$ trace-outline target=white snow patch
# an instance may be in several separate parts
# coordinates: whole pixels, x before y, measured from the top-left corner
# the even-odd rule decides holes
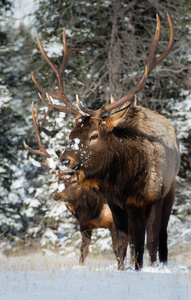
[[[179,140],[183,139],[188,138],[189,132],[189,131],[191,128],[191,92],[187,90],[182,90],[181,93],[182,96],[185,96],[185,99],[183,101],[174,103],[174,101],[172,98],[173,103],[168,103],[170,104],[173,111],[173,115],[177,116],[176,117],[173,122],[177,131],[177,136]],[[183,150],[182,148],[181,151]]]
[[[56,169],[56,168],[58,161],[53,158],[48,158],[47,157],[48,165],[51,169]]]
[[[33,165],[37,167],[41,167],[41,166],[40,162],[39,162],[33,158],[31,157],[30,156],[30,161]]]
[[[47,211],[46,216],[47,217],[51,218],[60,219],[61,215],[62,217],[67,210],[68,212],[68,210],[65,205],[64,203],[59,204],[55,203],[55,205],[53,205],[51,210],[49,211]]]
[[[52,243],[54,246],[55,244],[58,239],[56,234],[55,236],[55,233],[49,228],[47,228],[47,229],[43,235],[42,239],[41,239],[40,243],[42,247],[46,245],[48,243]]]
[[[8,196],[9,201],[13,204],[14,204],[18,203],[20,199],[19,198],[19,197],[16,193],[10,192]]]
[[[0,83],[0,96],[1,94],[0,101],[0,107],[6,106],[9,101],[11,101],[12,97],[6,85],[1,85]]]
[[[27,207],[29,208],[25,209],[23,213],[26,217],[31,218],[29,217],[34,217],[34,212],[32,207]]]
[[[40,201],[36,199],[33,199],[30,203],[30,207],[34,207],[32,208],[39,207],[41,205]]]
[[[68,171],[68,167],[64,165],[61,165],[60,163],[59,168],[60,170],[64,172],[64,171]]]
[[[34,24],[35,17],[34,16],[35,11],[38,9],[38,1],[34,0],[11,0],[12,4],[13,2],[13,7],[12,9],[14,22],[10,22],[13,24],[11,24],[13,28],[18,28],[22,25],[21,24],[27,27],[31,28],[31,32],[34,34],[35,34],[35,30],[32,25]]]
[[[0,289],[1,299],[12,299],[16,300],[23,299],[64,299],[68,300],[79,299],[103,300],[108,299],[112,300],[141,299],[153,300],[166,299],[182,299],[189,300],[191,292],[190,277],[190,271],[183,270],[171,273],[166,270],[163,272],[154,272],[148,268],[146,271],[137,272],[131,269],[125,272],[116,271],[114,264],[110,264],[111,269],[104,267],[104,262],[95,261],[96,265],[102,267],[93,268],[91,263],[83,267],[79,266],[75,266],[76,257],[72,253],[67,256],[55,260],[54,254],[50,251],[45,251],[45,256],[39,257],[35,262],[34,257],[27,256],[26,258],[22,257],[19,262],[23,270],[11,261],[5,260],[0,273]],[[9,272],[5,267],[9,264]],[[31,265],[31,269],[25,266]],[[58,265],[60,268],[54,268]],[[45,269],[41,270],[42,266]],[[10,262],[12,265],[10,269]]]
[[[28,197],[30,198],[26,198],[24,201],[24,204],[29,205],[31,207],[38,207],[40,204],[39,200],[32,198]]]
[[[57,57],[62,54],[63,49],[63,45],[59,42],[49,40],[49,43],[44,45],[44,49],[46,53],[49,57],[55,57],[53,56]],[[54,103],[53,98],[51,96],[51,99],[54,105]]]
[[[23,187],[25,179],[24,175],[23,177],[20,177],[20,178],[13,181],[12,182],[11,186],[11,190],[14,189],[18,189],[22,187]]]
[[[58,185],[58,192],[60,193],[65,190],[65,185],[66,184],[62,183]]]
[[[5,169],[2,167],[0,167],[0,173],[6,173],[6,169]]]
[[[36,235],[41,229],[41,227],[39,226],[30,228],[27,230],[30,235],[36,236]]]
[[[79,150],[79,146],[80,140],[79,138],[75,138],[72,145],[71,146],[72,149],[75,150]]]

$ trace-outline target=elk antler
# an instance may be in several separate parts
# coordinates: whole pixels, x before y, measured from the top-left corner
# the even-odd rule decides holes
[[[157,20],[157,24],[156,29],[154,40],[148,58],[143,75],[135,87],[124,96],[116,101],[106,106],[103,105],[100,109],[96,110],[93,110],[85,108],[77,98],[77,101],[78,105],[81,111],[94,117],[99,118],[104,115],[104,114],[113,110],[121,106],[129,100],[135,95],[143,89],[146,83],[146,81],[149,75],[154,68],[167,57],[171,50],[174,42],[174,34],[173,25],[170,17],[167,11],[167,15],[170,29],[170,38],[169,43],[166,49],[165,50],[159,57],[155,58],[155,53],[158,45],[160,34],[160,20],[158,14],[156,16]]]
[[[56,76],[58,81],[58,91],[55,93],[47,92],[43,87],[39,85],[34,77],[33,73],[31,73],[32,79],[35,84],[41,93],[48,95],[54,98],[62,101],[66,106],[58,105],[50,103],[48,103],[43,99],[41,95],[39,96],[43,103],[51,109],[60,111],[61,112],[70,113],[75,116],[75,117],[79,115],[80,113],[71,103],[67,97],[64,92],[63,85],[63,74],[66,68],[70,53],[76,51],[85,51],[85,49],[78,48],[74,48],[68,49],[66,41],[66,37],[65,28],[63,28],[63,60],[61,65],[58,69],[55,65],[46,54],[42,46],[37,32],[36,33],[37,42],[41,53],[43,57],[48,64],[52,69]]]
[[[48,109],[44,116],[42,121],[40,122],[39,123],[38,114],[38,103],[37,101],[36,111],[36,115],[35,117],[34,108],[34,102],[32,102],[32,116],[36,134],[38,143],[39,149],[35,150],[28,146],[25,141],[23,142],[24,146],[30,153],[34,154],[41,155],[47,158],[47,162],[41,163],[36,161],[30,157],[29,158],[30,162],[38,166],[46,166],[50,165],[50,163],[54,162],[54,165],[56,162],[57,161],[53,158],[51,156],[46,150],[42,143],[41,137],[40,136],[40,132],[43,131],[47,134],[50,135],[51,135],[54,129],[54,127],[52,131],[50,131],[43,127],[45,121],[50,109]]]

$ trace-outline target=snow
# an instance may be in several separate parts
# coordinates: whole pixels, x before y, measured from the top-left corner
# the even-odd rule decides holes
[[[62,183],[58,185],[58,192],[60,193],[65,190],[65,185],[66,184]]]
[[[13,203],[14,204],[16,204],[20,202],[19,196],[15,193],[10,192],[8,196],[9,201]]]
[[[13,180],[11,185],[11,189],[18,189],[22,187],[25,179],[24,176],[20,177],[19,179]]]
[[[71,146],[72,149],[75,150],[79,150],[79,146],[80,140],[79,138],[75,138],[72,145]]]
[[[52,229],[48,228],[47,228],[41,240],[41,245],[42,247],[46,245],[48,243],[52,243],[54,246],[57,240],[57,236],[54,233]]]
[[[51,169],[55,170],[58,162],[58,160],[51,157],[52,158],[46,158],[48,165]],[[29,159],[32,164],[37,167],[42,167],[41,163],[36,160],[30,156]],[[48,153],[51,151],[47,151]]]
[[[48,44],[45,44],[44,47],[43,47],[46,53],[49,57],[58,57],[59,54],[60,56],[63,50],[63,46],[60,42],[52,41],[50,40],[52,39],[50,39]],[[55,102],[51,96],[51,99],[54,105]]]
[[[0,89],[2,97],[0,97],[0,107],[4,107],[8,105],[6,104],[10,101],[11,101],[12,98],[10,93],[7,87],[7,86],[0,84]]]
[[[190,119],[191,111],[191,95],[190,91],[186,90],[182,90],[181,92],[181,96],[185,96],[185,98],[183,101],[179,101],[175,103],[174,104],[173,99],[171,99],[171,105],[173,101],[172,110],[173,111],[172,115],[176,116],[175,121],[173,121],[174,124],[177,131],[177,136],[179,140],[188,138],[190,127],[191,129],[191,117]]]
[[[55,202],[55,205],[53,205],[51,210],[49,211],[48,212],[47,210],[46,217],[51,217],[57,219],[55,220],[59,219],[60,216],[67,211],[67,209],[64,203],[62,203],[58,205],[57,206]]]
[[[4,256],[0,257],[0,290],[1,300],[8,300],[12,299],[16,300],[27,299],[40,300],[45,299],[49,300],[53,299],[78,300],[85,299],[108,299],[112,300],[121,299],[153,299],[186,300],[190,299],[191,291],[191,270],[182,266],[165,268],[155,267],[157,268],[146,267],[141,271],[137,272],[130,268],[123,272],[116,270],[116,263],[108,260],[100,260],[93,259],[88,261],[85,266],[79,266],[75,258],[71,259],[53,254],[51,251],[45,251],[45,255],[29,255],[8,259]]]
[[[24,201],[25,204],[30,206],[31,207],[39,207],[41,204],[39,200],[38,199],[30,198],[26,198]]]
[[[16,21],[12,24],[13,28],[19,28],[21,25],[22,24],[27,27],[31,28],[31,31],[34,35],[35,33],[33,27],[30,25],[34,23],[34,13],[38,8],[38,1],[32,0],[28,0],[26,6],[26,0],[11,0],[10,2],[14,3],[13,4],[13,10],[12,10],[14,14],[13,17],[15,20]]]
[[[40,162],[39,162],[33,158],[31,156],[30,159],[29,159],[32,164],[37,167],[41,167],[41,166]]]
[[[40,231],[41,227],[39,226],[30,228],[27,230],[29,234],[33,235],[31,236],[36,236],[36,234]]]
[[[27,218],[32,218],[34,216],[34,212],[32,207],[29,207],[26,209],[25,210],[23,213]]]
[[[56,169],[56,168],[58,161],[52,158],[47,158],[48,164],[48,166],[52,169]]]
[[[68,169],[68,167],[64,165],[59,164],[61,165],[59,165],[59,170],[63,171],[64,172],[69,172]]]

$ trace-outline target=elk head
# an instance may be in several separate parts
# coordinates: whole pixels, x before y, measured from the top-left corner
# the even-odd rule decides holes
[[[56,190],[53,194],[53,198],[56,202],[61,203],[65,202],[67,203],[68,201],[73,199],[74,192],[76,192],[80,186],[77,176],[75,172],[63,172],[59,170],[58,172],[57,170],[58,180],[58,186]]]

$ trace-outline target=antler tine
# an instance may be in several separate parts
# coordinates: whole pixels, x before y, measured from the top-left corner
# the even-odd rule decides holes
[[[143,74],[140,80],[136,86],[123,97],[116,101],[116,102],[105,107],[105,111],[107,112],[123,104],[127,101],[131,99],[132,97],[143,89],[146,83],[146,81],[149,75],[154,68],[167,57],[171,50],[173,46],[174,42],[174,34],[173,25],[170,17],[167,11],[167,15],[170,29],[170,39],[167,47],[163,53],[158,57],[156,59],[154,58],[156,50],[158,45],[160,34],[160,20],[158,14],[156,15],[157,19],[157,23],[155,35],[152,47],[151,48],[145,69]]]
[[[67,107],[65,107],[61,105],[53,104],[50,98],[50,96],[47,92],[46,94],[47,98],[48,99],[50,103],[49,103],[44,99],[40,93],[38,93],[38,95],[41,101],[49,108],[53,110],[60,111],[58,112],[63,112],[67,114],[74,114],[72,115],[76,116],[76,113],[72,113],[74,112],[72,111]],[[79,115],[79,112],[78,113]]]
[[[63,60],[61,65],[60,68],[57,68],[47,55],[44,50],[41,43],[37,31],[36,34],[37,42],[41,53],[43,57],[48,64],[52,69],[56,76],[58,81],[58,91],[55,93],[49,92],[48,94],[52,97],[61,101],[66,105],[68,109],[65,109],[65,107],[61,105],[58,106],[54,104],[50,105],[44,104],[46,105],[51,109],[58,110],[62,112],[65,112],[73,114],[75,116],[79,115],[79,113],[77,109],[73,106],[67,97],[64,92],[63,85],[63,73],[65,70],[69,57],[70,53],[76,51],[85,51],[85,49],[78,48],[74,48],[68,49],[67,46],[66,39],[65,28],[63,28],[63,51],[64,55],[63,56]],[[33,81],[37,87],[40,91],[41,92],[46,95],[48,93],[47,92],[43,87],[38,84],[32,72],[31,76]],[[46,103],[45,99],[43,102]]]
[[[48,166],[48,161],[42,163],[38,161],[37,161],[30,156],[29,155],[29,160],[31,163],[32,164],[38,167],[43,167]]]
[[[37,122],[39,125],[39,131],[42,131],[43,126],[47,116],[48,116],[50,109],[47,110],[44,116],[42,121],[40,122],[39,123],[38,116],[38,103],[39,103],[37,100],[36,111],[36,118]]]
[[[150,72],[151,72],[153,68],[154,68],[167,57],[171,50],[173,46],[174,42],[174,32],[173,25],[172,21],[168,12],[167,11],[167,16],[170,29],[170,39],[168,45],[163,53],[158,57],[157,57],[153,63],[152,68]]]
[[[136,96],[135,94],[134,99],[133,105],[134,107],[137,106],[137,95]]]
[[[59,69],[59,70],[61,74],[65,71],[65,67],[66,68],[70,53],[73,52],[82,51],[86,51],[86,49],[80,48],[74,48],[68,49],[67,45],[66,36],[66,31],[64,26],[63,31],[63,50],[64,54],[63,61]]]
[[[81,105],[81,110],[87,114],[88,114],[96,118],[99,118],[106,113],[112,111],[120,106],[121,106],[129,100],[144,88],[147,79],[152,70],[161,62],[167,57],[171,50],[174,42],[174,34],[173,25],[170,17],[167,11],[167,15],[170,29],[170,39],[167,47],[163,53],[158,57],[156,59],[154,58],[156,50],[158,45],[160,34],[160,20],[158,14],[156,16],[157,20],[157,24],[156,29],[154,40],[148,58],[143,75],[135,87],[124,96],[113,103],[106,105],[108,106],[103,106],[99,109],[97,110],[93,110],[85,108]]]
[[[39,128],[37,124],[38,116],[35,117],[34,110],[34,102],[32,102],[32,116],[34,125],[37,138],[39,148],[38,150],[34,149],[33,149],[27,145],[25,141],[23,142],[25,149],[29,151],[30,153],[34,154],[41,155],[47,158],[51,158],[51,155],[47,152],[42,143],[40,135],[40,126]],[[44,163],[40,163],[41,165],[45,165]]]
[[[52,130],[49,130],[44,127],[43,126],[50,111],[50,109],[49,107],[45,114],[41,122],[39,122],[38,115],[38,106],[39,102],[37,102],[36,109],[36,121],[38,125],[39,130],[40,132],[43,131],[46,135],[51,136],[55,128],[56,124],[56,123],[55,121],[55,125],[54,125]]]

